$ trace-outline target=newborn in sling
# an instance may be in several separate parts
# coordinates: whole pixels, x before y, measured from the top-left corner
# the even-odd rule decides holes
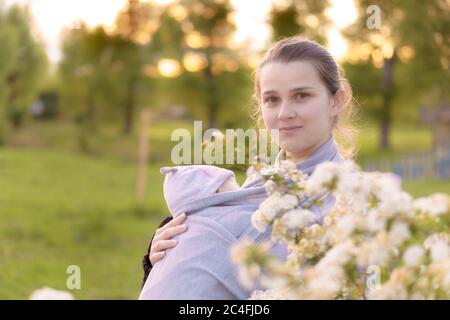
[[[231,246],[244,236],[255,241],[270,239],[270,232],[259,233],[251,224],[251,216],[267,196],[264,186],[241,188],[237,183],[232,171],[209,165],[193,165],[189,166],[166,167],[161,169],[162,173],[166,174],[164,185],[164,196],[170,212],[175,217],[184,212],[188,215],[185,223],[188,227],[187,231],[175,237],[178,241],[177,246],[166,250],[166,256],[155,264],[141,292],[140,299],[245,299],[249,297],[252,291],[259,288],[246,289],[238,281],[237,267],[231,262],[230,255]],[[287,258],[287,248],[276,244],[272,249],[281,258]]]

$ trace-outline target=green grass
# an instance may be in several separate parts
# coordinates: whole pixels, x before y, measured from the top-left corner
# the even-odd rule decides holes
[[[431,194],[440,192],[445,193],[450,195],[450,181],[440,180],[424,180],[422,181],[406,181],[402,183],[402,187],[414,197],[425,196],[431,195]]]
[[[10,132],[6,139],[6,145],[16,148],[27,149],[53,149],[76,152],[80,150],[78,137],[79,133],[78,129],[74,123],[63,121],[31,121],[24,127]],[[111,125],[98,128],[93,138],[89,138],[89,143],[94,152],[90,152],[96,156],[120,159],[126,161],[136,161],[139,130],[138,124],[136,124],[133,131],[128,135],[124,135],[119,127]],[[184,128],[192,132],[193,130],[193,122],[185,120],[173,120],[169,121],[164,121],[152,122],[150,127],[149,134],[150,160],[157,163],[170,161],[170,156],[171,148],[178,142],[171,142],[171,135],[174,130],[178,128]]]
[[[379,145],[380,136],[378,123],[368,121],[362,125],[357,136],[357,142],[359,146],[358,159],[357,157],[358,162],[363,163],[369,161],[397,158],[406,154],[410,154],[430,150],[432,145],[433,137],[431,129],[427,127],[421,127],[411,124],[399,123],[395,123],[391,129],[390,138],[390,148],[385,150],[380,150]]]
[[[0,169],[3,175],[0,184],[0,298],[7,299],[27,298],[32,291],[43,286],[65,289],[68,265],[80,265],[82,290],[73,290],[76,299],[96,298],[101,299],[137,299],[142,274],[141,259],[150,238],[157,224],[167,212],[161,188],[162,178],[157,167],[149,166],[147,195],[144,207],[137,210],[134,201],[135,168],[133,164],[107,160],[100,160],[76,154],[41,150],[36,151],[0,149]]]

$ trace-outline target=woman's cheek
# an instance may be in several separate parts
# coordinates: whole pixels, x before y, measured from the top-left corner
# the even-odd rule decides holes
[[[309,124],[310,123],[314,123],[317,117],[317,113],[318,114],[316,106],[315,107],[314,103],[310,103],[303,108],[302,109],[302,113],[301,111],[300,115],[305,125]]]
[[[327,110],[326,106],[326,102],[321,99],[312,99],[308,104],[304,111],[306,111],[305,112],[304,116],[311,122],[313,122],[317,124],[322,122],[323,119],[326,118]]]
[[[324,124],[322,120],[323,116],[321,112],[317,106],[312,104],[307,107],[309,108],[304,108],[302,115],[302,122],[304,126],[302,133],[306,136],[310,138],[315,135],[319,134]]]
[[[266,108],[262,110],[262,114],[263,120],[265,125],[268,130],[274,129],[278,128],[276,127],[277,119],[277,113],[272,110]]]

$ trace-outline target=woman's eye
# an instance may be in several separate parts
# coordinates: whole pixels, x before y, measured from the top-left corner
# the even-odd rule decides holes
[[[278,99],[278,98],[274,96],[270,96],[266,98],[265,101],[267,103],[275,103]]]
[[[296,94],[296,99],[299,100],[303,99],[309,96],[309,94],[305,93],[300,93]]]

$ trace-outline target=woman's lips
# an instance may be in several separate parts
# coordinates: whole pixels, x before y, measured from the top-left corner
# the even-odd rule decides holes
[[[281,132],[290,133],[295,131],[303,127],[304,126],[291,126],[287,127],[283,127],[278,130]]]

